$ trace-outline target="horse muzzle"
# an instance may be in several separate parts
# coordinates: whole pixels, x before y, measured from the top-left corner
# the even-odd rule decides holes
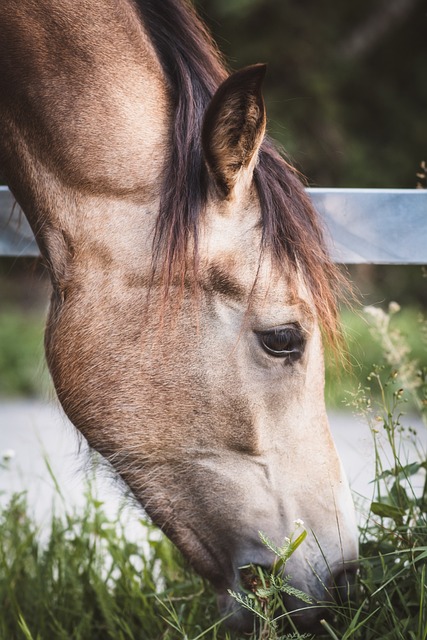
[[[335,568],[326,566],[322,569],[312,570],[310,574],[305,573],[304,578],[293,577],[286,566],[281,577],[285,578],[289,577],[289,583],[285,579],[286,584],[301,591],[310,598],[310,603],[284,591],[280,594],[279,603],[275,611],[267,602],[268,597],[258,598],[258,602],[263,602],[264,611],[268,606],[271,617],[281,619],[279,624],[285,631],[292,626],[297,628],[299,632],[318,633],[322,631],[321,620],[330,618],[335,604],[343,607],[351,605],[354,599],[356,590],[356,578],[358,565],[356,560],[338,564]],[[221,615],[226,619],[226,624],[232,629],[241,633],[251,633],[259,627],[260,622],[255,615],[241,604],[227,591],[223,591],[218,596],[218,604]],[[269,577],[274,569],[267,553],[264,564],[257,563],[248,565],[237,573],[235,587],[229,590],[242,596],[251,594],[257,599],[257,589],[262,584],[260,580],[260,569],[265,578],[265,584],[269,586]],[[295,564],[292,568],[292,573],[296,573],[297,568]]]

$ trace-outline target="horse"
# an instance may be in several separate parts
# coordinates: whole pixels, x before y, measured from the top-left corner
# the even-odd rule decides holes
[[[326,252],[323,230],[297,173],[267,136],[262,86],[266,67],[261,63],[230,73],[219,51],[191,4],[182,0],[3,0],[1,10],[0,66],[0,169],[34,232],[53,285],[44,346],[49,369],[61,405],[75,427],[110,464],[146,512],[217,591],[220,610],[237,630],[249,629],[252,623],[227,592],[241,587],[243,565],[271,568],[274,558],[259,538],[260,530],[279,546],[301,518],[309,535],[285,566],[294,586],[312,596],[315,608],[284,598],[299,629],[314,629],[324,605],[354,581],[357,540],[354,509],[348,484],[330,434],[324,399],[324,341],[338,345],[337,299],[342,279]]]

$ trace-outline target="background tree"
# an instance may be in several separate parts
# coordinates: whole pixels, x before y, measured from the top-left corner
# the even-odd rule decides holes
[[[427,5],[423,0],[361,0],[356,3],[347,3],[336,0],[196,0],[197,7],[209,24],[232,69],[260,61],[268,62],[269,66],[266,88],[270,131],[283,145],[298,166],[314,185],[322,186],[389,187],[415,187],[418,165],[427,155]]]

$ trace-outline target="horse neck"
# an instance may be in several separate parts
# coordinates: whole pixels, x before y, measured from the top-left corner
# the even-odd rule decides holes
[[[79,255],[79,242],[95,236],[99,245],[117,246],[113,238],[128,225],[141,227],[141,209],[152,209],[166,157],[170,108],[165,79],[157,57],[133,5],[126,0],[64,0],[60,3],[50,0],[9,0],[2,9],[2,37],[0,41],[1,74],[0,79],[0,167],[18,202],[23,208],[37,237],[41,249],[57,278],[71,254]]]

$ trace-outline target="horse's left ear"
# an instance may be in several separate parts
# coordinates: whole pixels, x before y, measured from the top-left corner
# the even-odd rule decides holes
[[[243,69],[232,74],[220,85],[207,109],[204,119],[202,133],[202,145],[206,161],[221,194],[226,198],[230,196],[240,179],[251,177],[257,154],[265,133],[266,122],[265,107],[261,89],[266,70],[266,64],[257,64]]]

